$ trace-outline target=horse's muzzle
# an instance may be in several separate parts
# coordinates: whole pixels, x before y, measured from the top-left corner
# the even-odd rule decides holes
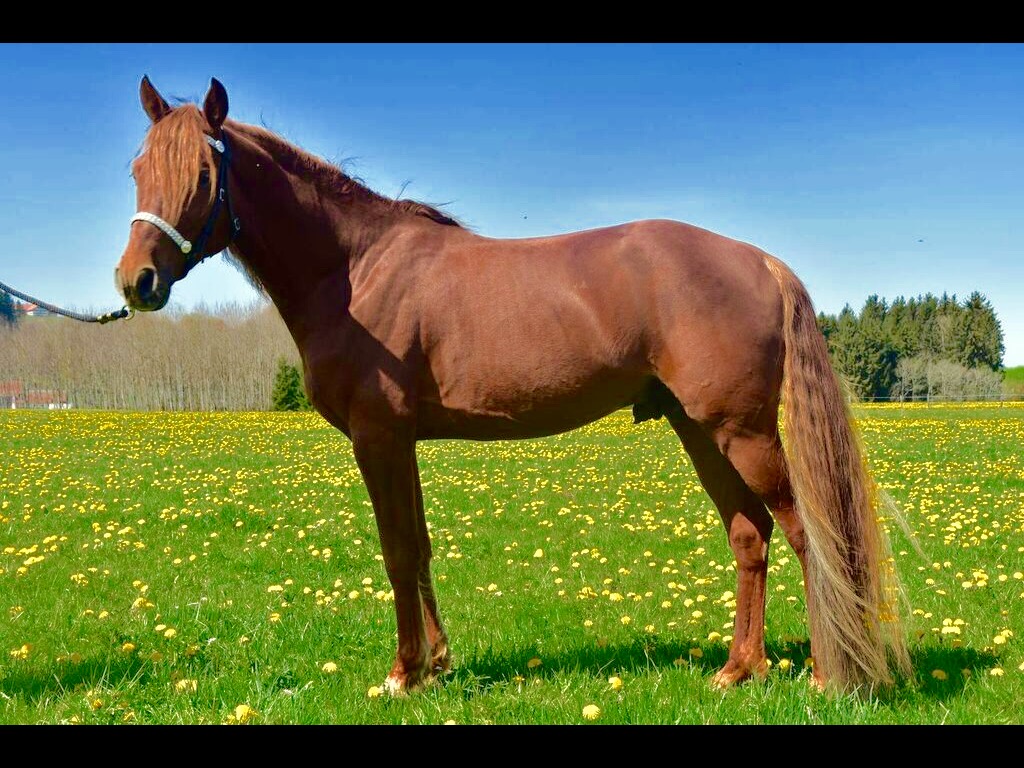
[[[115,286],[123,295],[129,308],[141,311],[156,311],[163,308],[167,303],[170,297],[170,283],[160,280],[157,270],[152,267],[142,267],[132,282],[125,282],[120,274],[120,270],[115,268]]]

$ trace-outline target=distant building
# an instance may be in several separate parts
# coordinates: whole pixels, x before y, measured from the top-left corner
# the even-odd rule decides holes
[[[69,408],[68,398],[65,393],[55,390],[31,390],[26,393],[25,403],[27,408],[37,408],[53,410],[58,409],[65,409]]]
[[[14,309],[16,315],[28,317],[42,317],[53,314],[44,308],[32,303],[15,301],[13,305]]]
[[[22,381],[0,381],[0,409],[22,409],[26,408],[37,409],[60,410],[67,409],[71,407],[66,393],[58,390],[27,390]]]
[[[24,388],[22,382],[18,381],[0,381],[0,408],[9,409],[16,408],[19,401],[24,398]]]

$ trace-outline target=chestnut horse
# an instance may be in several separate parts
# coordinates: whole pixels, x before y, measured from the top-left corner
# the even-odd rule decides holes
[[[727,662],[714,679],[722,687],[768,671],[764,634],[768,545],[775,518],[800,561],[805,579],[815,683],[845,689],[887,684],[910,663],[895,614],[895,579],[870,477],[807,292],[788,266],[758,248],[679,222],[654,220],[542,238],[499,240],[477,235],[428,205],[385,198],[263,128],[228,120],[225,88],[214,79],[203,104],[171,107],[143,77],[141,102],[151,121],[143,151],[133,164],[139,210],[114,278],[131,308],[150,312],[166,305],[172,286],[205,257],[227,249],[274,302],[301,354],[309,398],[326,420],[349,437],[373,506],[397,616],[398,648],[386,685],[393,693],[415,687],[450,665],[449,641],[440,617],[430,571],[431,549],[416,461],[417,440],[443,438],[484,440],[533,438],[569,431],[631,405],[636,420],[665,417],[676,432],[724,522],[738,574],[734,637]],[[779,438],[780,399],[784,399],[785,453]]]

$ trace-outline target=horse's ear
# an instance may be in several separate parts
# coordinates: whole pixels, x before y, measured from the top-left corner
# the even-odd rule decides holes
[[[148,76],[143,76],[140,86],[140,98],[143,108],[146,113],[154,123],[158,121],[170,112],[171,108],[151,83]]]
[[[228,99],[225,87],[215,78],[211,78],[211,85],[204,102],[203,112],[211,128],[216,131],[220,128],[227,116],[228,110]]]

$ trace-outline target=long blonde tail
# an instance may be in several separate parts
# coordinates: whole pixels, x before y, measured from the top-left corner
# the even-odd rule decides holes
[[[900,588],[887,537],[877,516],[878,493],[867,468],[863,449],[853,425],[849,406],[829,360],[825,340],[818,327],[812,302],[804,286],[788,267],[774,257],[766,256],[766,264],[778,282],[783,296],[785,353],[783,394],[785,453],[798,515],[805,529],[808,588],[815,664],[827,681],[842,689],[892,684],[892,666],[909,675],[910,662],[898,613]]]

